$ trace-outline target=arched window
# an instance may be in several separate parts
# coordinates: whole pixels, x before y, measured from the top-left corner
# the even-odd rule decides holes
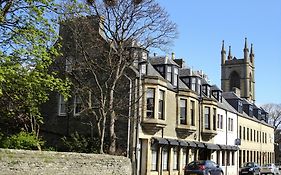
[[[233,87],[239,88],[240,90],[240,78],[239,74],[235,71],[233,71],[230,75],[230,91],[233,90]]]

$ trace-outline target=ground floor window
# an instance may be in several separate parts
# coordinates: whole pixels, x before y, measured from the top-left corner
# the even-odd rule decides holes
[[[217,151],[216,163],[219,165],[220,165],[220,151]]]
[[[174,148],[173,149],[173,168],[174,170],[178,170],[178,148],[176,147]]]
[[[225,151],[222,151],[222,166],[225,166]]]
[[[161,148],[163,149],[162,152],[162,166],[163,170],[168,170],[168,160],[169,162],[168,155],[168,148],[166,147]]]
[[[232,153],[232,160],[231,158],[232,162],[231,160],[232,163],[230,164],[235,165],[235,152],[234,151],[230,152]]]
[[[188,149],[187,148],[183,148],[182,151],[182,167],[184,168],[186,166],[188,158]]]
[[[153,171],[157,171],[157,167],[158,157],[158,150],[156,145],[152,147],[151,150],[151,157],[152,155],[151,162],[151,170]]]

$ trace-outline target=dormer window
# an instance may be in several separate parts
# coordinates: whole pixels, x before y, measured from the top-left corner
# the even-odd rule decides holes
[[[178,85],[178,68],[174,68],[174,74],[173,85],[176,86]]]
[[[168,81],[171,82],[172,80],[172,67],[171,66],[167,66],[167,75],[166,76]]]
[[[147,65],[146,67],[146,63],[142,63],[141,65],[140,63],[140,71],[141,75],[145,75],[147,71],[146,72]]]
[[[201,92],[201,79],[199,77],[197,80],[197,92],[200,96]]]
[[[222,102],[222,92],[220,91],[216,91],[218,90],[214,91],[213,90],[212,94],[216,99],[217,100],[220,102]]]
[[[196,79],[197,78],[193,77],[191,79],[191,87],[190,88],[194,91],[196,91]]]
[[[143,50],[142,54],[142,58],[143,60],[147,60],[147,52],[144,52]]]
[[[253,106],[251,105],[249,105],[249,116],[251,116],[252,118],[253,114]]]
[[[243,112],[243,105],[241,101],[239,99],[238,102],[238,112],[241,113]]]
[[[165,76],[164,71],[164,66],[157,66],[156,68],[160,74],[164,77],[165,77],[164,74]]]
[[[208,97],[210,97],[210,85],[209,87],[206,83],[204,86],[203,84],[203,93]]]

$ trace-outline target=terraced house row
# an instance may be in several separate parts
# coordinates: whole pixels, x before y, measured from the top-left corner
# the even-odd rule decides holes
[[[244,48],[244,56],[241,60],[232,56],[230,47],[227,56],[223,42],[221,52],[221,89],[216,85],[211,84],[206,75],[201,71],[193,70],[185,64],[183,59],[177,59],[173,53],[171,57],[151,55],[146,50],[132,43],[128,48],[135,60],[124,80],[130,82],[129,88],[124,88],[124,98],[128,97],[130,105],[125,110],[128,117],[117,125],[118,143],[121,149],[127,150],[127,155],[132,159],[134,174],[167,175],[182,175],[185,165],[194,160],[203,159],[208,159],[218,163],[223,169],[225,175],[237,175],[238,169],[244,162],[253,161],[261,164],[274,162],[274,134],[273,127],[268,124],[267,112],[255,105],[255,57],[252,44],[249,52],[246,38]],[[77,119],[77,113],[80,117],[84,115],[79,105],[81,101],[76,98],[71,99],[66,103],[59,94],[52,94],[49,101],[43,109],[46,119],[44,128],[46,137],[53,138],[76,131],[83,133],[89,133],[89,127],[84,125],[83,119]],[[61,63],[69,70],[69,63],[62,58]]]

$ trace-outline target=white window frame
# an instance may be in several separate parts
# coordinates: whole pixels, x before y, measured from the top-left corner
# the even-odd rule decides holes
[[[179,148],[175,147],[173,149],[173,170],[178,170],[179,169],[178,164],[178,152],[179,154],[178,149]]]
[[[172,82],[172,67],[171,66],[167,66],[167,80],[170,82]]]
[[[178,68],[174,68],[174,74],[173,85],[176,86],[178,85]]]
[[[66,101],[64,100],[64,96],[60,94],[59,95],[59,99],[58,114],[60,116],[66,116]],[[65,107],[62,107],[63,106]]]
[[[158,165],[157,167],[158,154],[158,150],[156,145],[154,145],[151,149],[151,171],[157,171]]]
[[[76,111],[77,104],[80,104],[82,108],[82,102],[79,100],[81,100],[79,96],[77,95],[75,95],[74,98],[74,108],[73,113],[74,111],[74,116],[79,116],[81,113],[81,111],[77,112],[79,111]]]
[[[181,97],[180,102],[180,111],[179,109],[180,113],[179,116],[180,114],[180,124],[185,125],[187,125],[187,100],[186,99],[182,99]],[[184,110],[185,114],[182,114],[182,108],[186,109],[185,110],[185,112]],[[186,122],[181,122],[184,120]]]
[[[169,152],[168,154],[169,149],[165,147],[161,148],[163,149],[162,152],[162,168],[164,171],[168,171],[168,166],[169,162],[168,164],[169,158]]]
[[[164,113],[165,109],[165,91],[163,90],[159,90],[159,94],[158,109],[158,119],[164,120],[165,118],[165,114],[164,116],[165,112]],[[160,109],[161,105],[160,105],[162,102],[162,112]]]

